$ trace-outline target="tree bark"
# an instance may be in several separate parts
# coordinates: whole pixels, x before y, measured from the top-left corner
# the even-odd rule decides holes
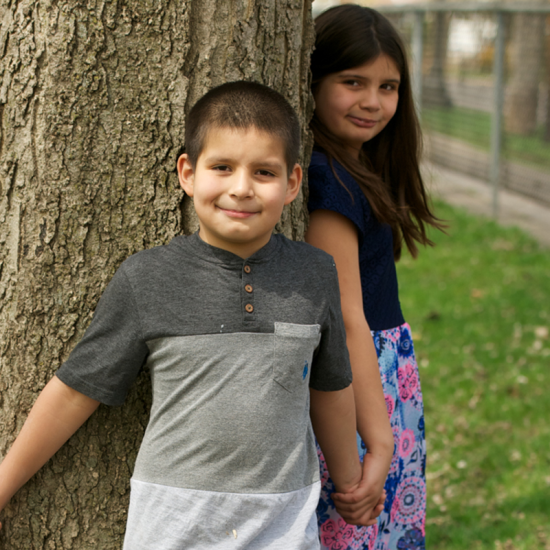
[[[433,16],[434,17],[433,30],[433,61],[429,72],[424,79],[423,88],[423,96],[425,101],[428,105],[432,105],[450,107],[452,103],[446,87],[445,78],[445,68],[447,56],[449,28],[449,17],[447,13],[443,12],[435,12]]]
[[[512,73],[505,108],[505,122],[506,130],[512,133],[523,135],[529,135],[536,131],[538,95],[544,48],[544,30],[545,18],[540,14],[517,13],[513,16],[512,25]]]
[[[181,149],[186,112],[207,89],[226,81],[245,79],[263,82],[282,92],[297,110],[305,129],[313,106],[309,94],[309,57],[313,42],[309,0],[149,0],[145,1],[113,0],[0,0],[0,373],[0,459],[4,456],[37,396],[83,334],[102,291],[122,261],[136,251],[169,242],[176,234],[193,232],[197,224],[190,202],[184,199],[174,171],[177,154]],[[12,549],[108,549],[121,548],[129,493],[129,479],[148,416],[151,386],[144,372],[122,408],[102,407],[12,501],[3,514],[0,547]],[[277,229],[296,240],[303,237],[307,214],[302,195],[286,210]],[[302,159],[308,157],[311,141],[306,129]]]
[[[546,115],[545,119],[544,132],[544,137],[545,141],[550,141],[550,34],[547,34],[545,38],[545,66],[546,98]],[[546,24],[549,29],[550,27],[550,17],[546,16]]]

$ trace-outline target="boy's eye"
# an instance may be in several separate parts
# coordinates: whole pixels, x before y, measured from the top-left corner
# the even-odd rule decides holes
[[[230,169],[231,168],[227,165],[215,165],[214,167],[213,165],[213,170],[222,171],[229,171]]]
[[[274,177],[275,174],[272,172],[268,170],[265,170],[261,169],[256,172],[261,176],[268,177]]]

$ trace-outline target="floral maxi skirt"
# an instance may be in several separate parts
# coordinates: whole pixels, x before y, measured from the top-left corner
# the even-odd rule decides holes
[[[392,329],[372,332],[376,348],[387,408],[395,441],[394,454],[385,488],[387,495],[384,509],[378,519],[378,523],[370,527],[360,527],[347,524],[336,511],[330,495],[335,489],[328,474],[323,455],[318,447],[321,469],[322,493],[317,510],[321,548],[328,550],[408,550],[425,549],[425,526],[426,492],[425,475],[426,453],[422,396],[410,329],[408,323]],[[365,445],[358,435],[358,447],[361,461],[366,453]]]

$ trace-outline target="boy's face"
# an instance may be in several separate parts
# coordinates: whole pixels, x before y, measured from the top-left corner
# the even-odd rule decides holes
[[[178,160],[177,166],[180,184],[186,193],[193,198],[200,225],[199,235],[203,241],[215,247],[227,250],[243,258],[248,257],[267,244],[283,210],[283,206],[292,202],[299,192],[302,176],[301,168],[297,163],[289,173],[286,164],[283,143],[277,137],[255,129],[237,130],[226,128],[218,128],[208,131],[206,142],[194,169],[185,153]]]

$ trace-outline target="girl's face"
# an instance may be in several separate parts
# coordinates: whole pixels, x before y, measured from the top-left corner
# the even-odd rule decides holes
[[[392,59],[383,54],[374,60],[357,67],[327,75],[319,83],[314,93],[316,105],[315,112],[320,121],[335,135],[341,139],[354,157],[358,158],[362,145],[380,133],[395,114],[398,102],[398,90],[400,82],[400,73]]]

